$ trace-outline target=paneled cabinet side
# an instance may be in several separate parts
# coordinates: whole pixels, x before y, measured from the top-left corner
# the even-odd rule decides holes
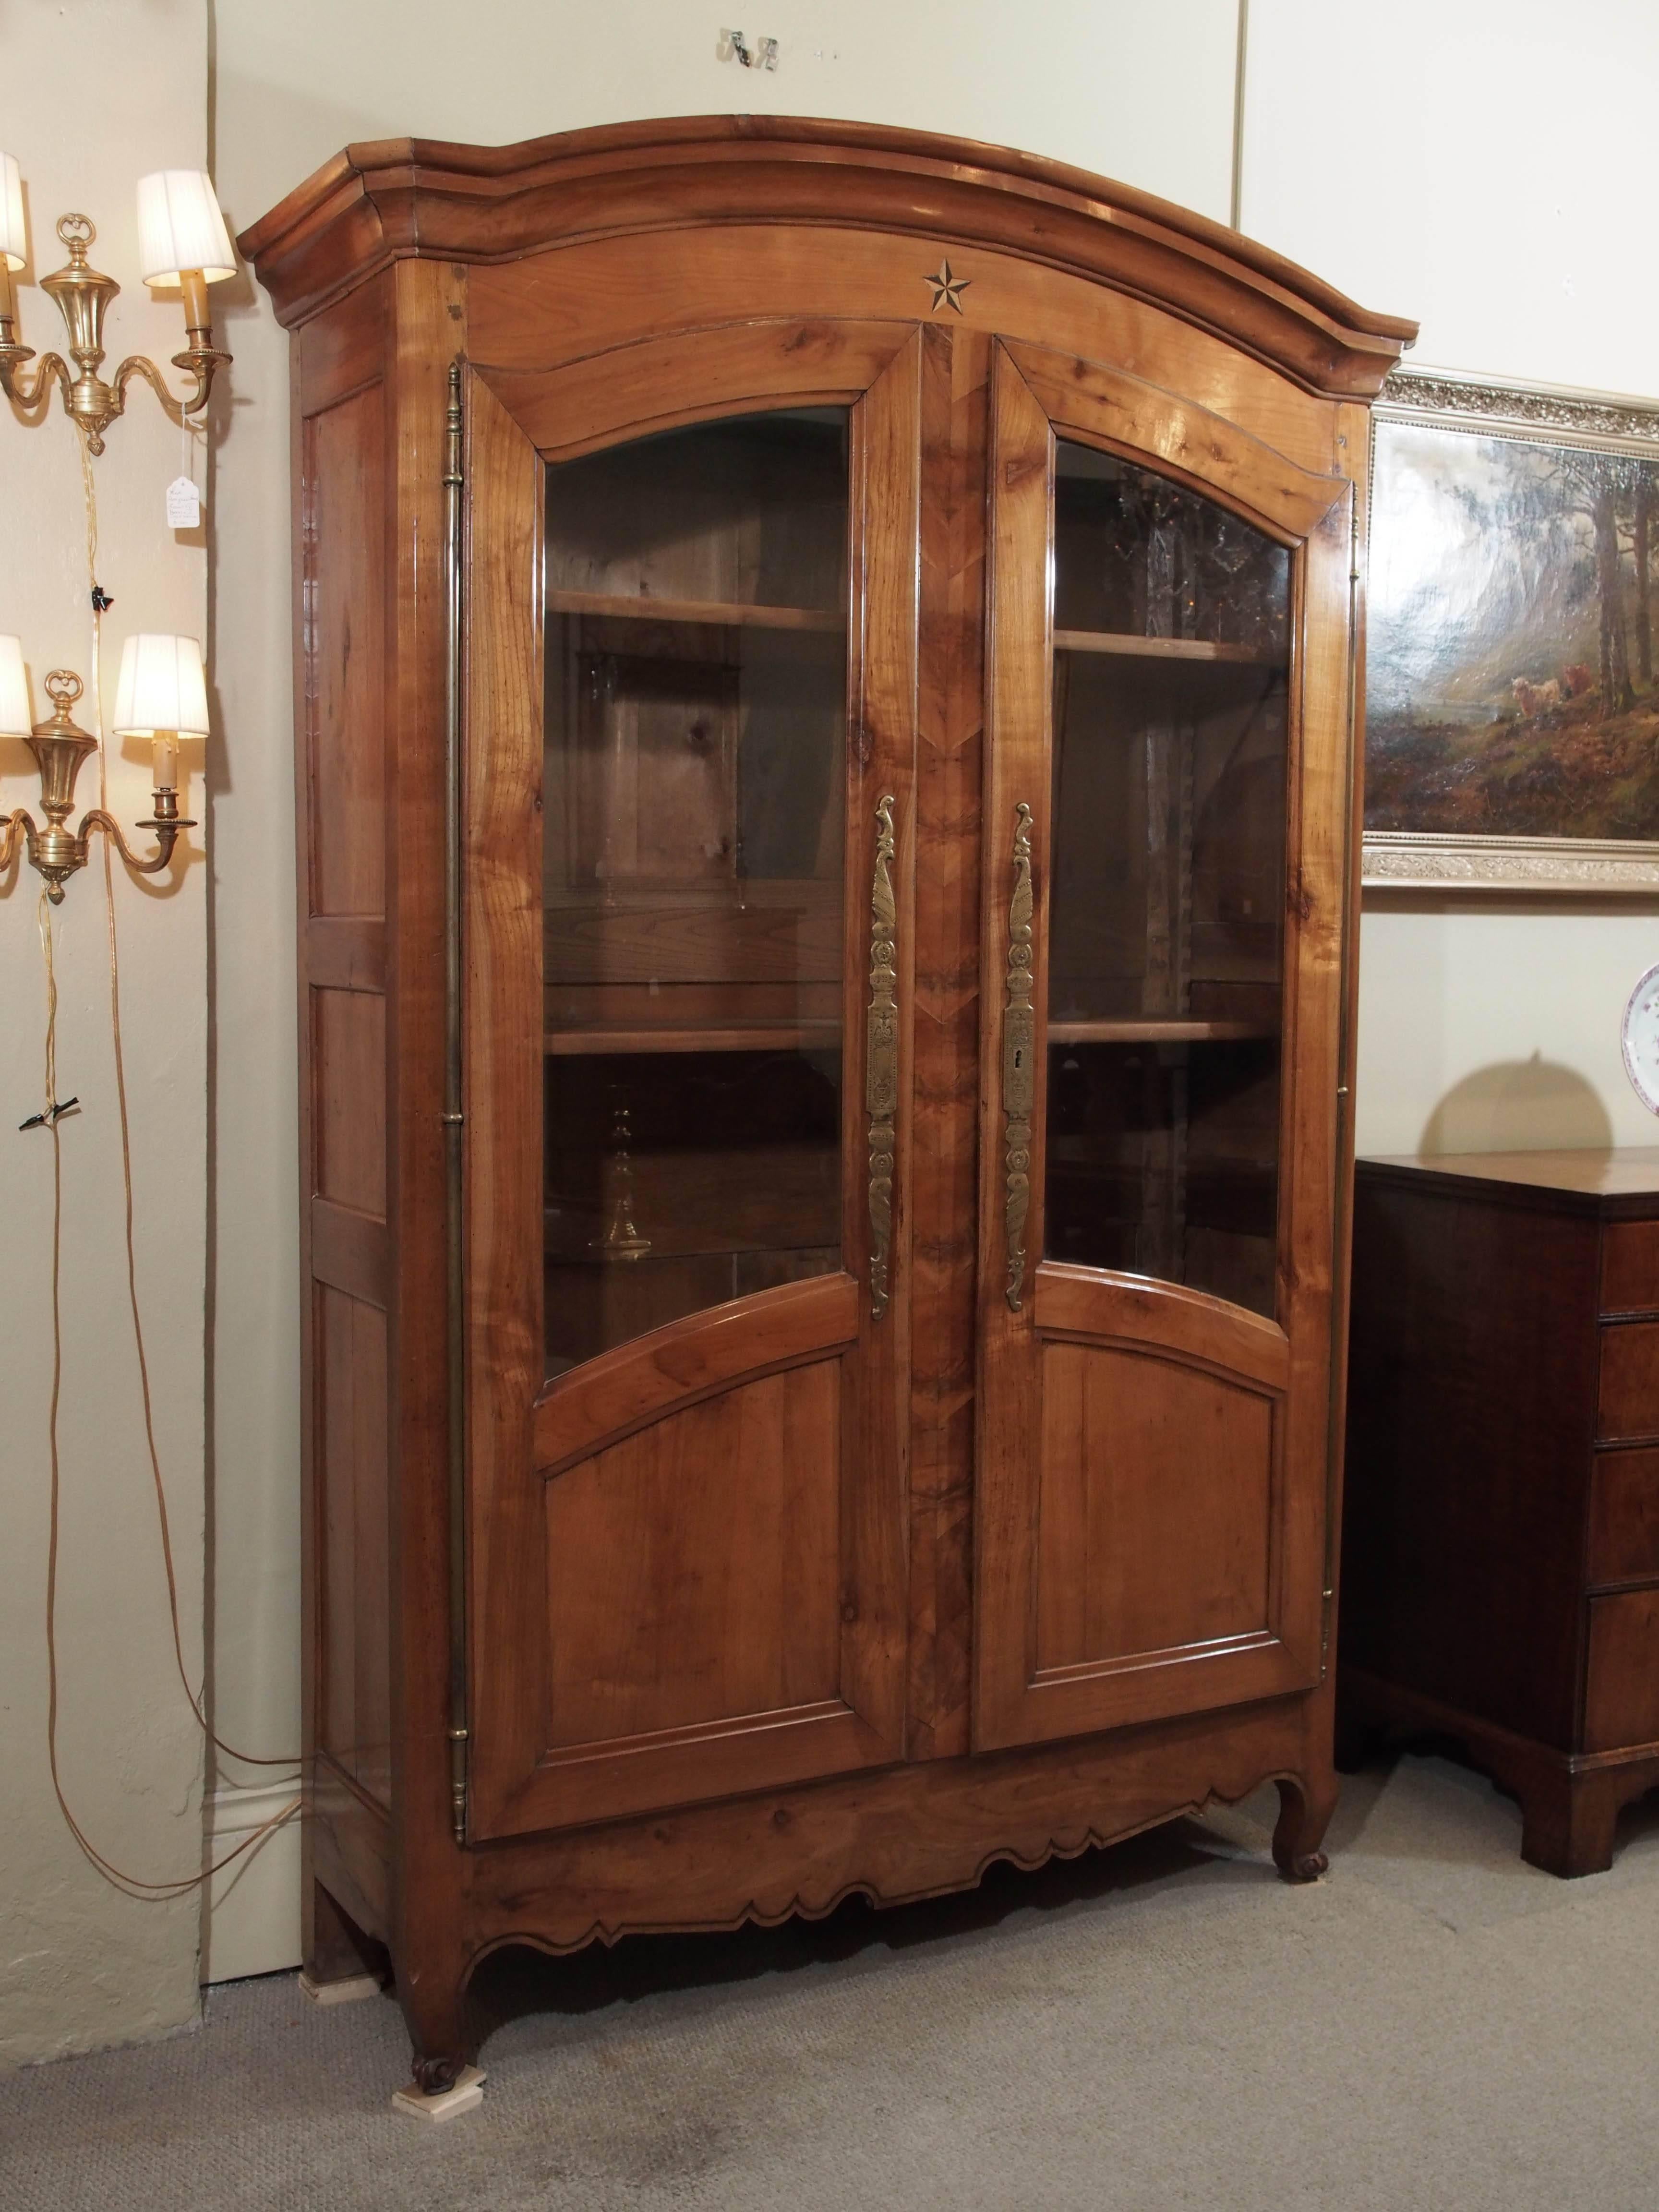
[[[388,448],[385,368],[387,281],[364,286],[305,328],[295,344],[296,654],[295,686],[302,1210],[305,1665],[304,1736],[308,1794],[304,1853],[307,1965],[317,1981],[358,1971],[327,1898],[369,1936],[388,1934],[386,1862],[392,1787],[390,1525],[388,1506],[388,1291],[386,945],[391,711],[386,691]]]

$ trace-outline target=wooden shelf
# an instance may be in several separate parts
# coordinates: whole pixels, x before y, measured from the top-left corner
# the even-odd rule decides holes
[[[690,1261],[725,1261],[758,1258],[791,1258],[836,1250],[818,1239],[792,1244],[778,1242],[676,1245],[665,1236],[660,1248],[647,1237],[647,1249],[642,1253],[623,1254],[600,1249],[605,1222],[595,1222],[592,1237],[576,1249],[568,1249],[544,1234],[543,1266],[598,1270],[618,1267],[663,1269]]]
[[[544,1049],[547,1057],[818,1049],[839,1046],[842,1028],[839,1021],[794,1022],[778,1021],[721,1027],[659,1028],[633,1025],[597,1025],[546,1032]],[[1050,1022],[1047,1039],[1052,1044],[1206,1042],[1230,1042],[1267,1039],[1279,1036],[1278,1025],[1258,1021],[1130,1018]]]
[[[1245,1041],[1275,1037],[1279,1034],[1277,1024],[1234,1020],[1191,1020],[1175,1018],[1133,1018],[1116,1020],[1051,1021],[1047,1029],[1048,1042],[1053,1044]]]
[[[1070,629],[1056,629],[1054,635],[1054,650],[1176,661],[1248,665],[1284,669],[1288,664],[1284,655],[1252,647],[1205,641]]]
[[[546,1032],[544,1054],[549,1057],[755,1051],[826,1048],[840,1045],[840,1021],[823,1020],[813,1022],[765,1021],[731,1026],[663,1028],[634,1025],[596,1025]]]
[[[838,634],[846,629],[844,615],[838,611],[738,603],[713,602],[550,590],[546,596],[547,612],[610,618]]]

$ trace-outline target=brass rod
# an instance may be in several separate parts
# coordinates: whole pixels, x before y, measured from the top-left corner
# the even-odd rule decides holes
[[[461,358],[450,364],[443,478],[445,512],[444,564],[446,632],[445,726],[445,1076],[443,1121],[446,1159],[447,1441],[449,1529],[449,1738],[453,1831],[458,1844],[465,1843],[467,1820],[469,1720],[468,1708],[465,1510],[466,1426],[465,1344],[462,883],[463,760],[461,672],[462,633],[463,422]]]

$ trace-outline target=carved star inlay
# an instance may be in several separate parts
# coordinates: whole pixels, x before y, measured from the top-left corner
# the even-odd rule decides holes
[[[932,304],[934,312],[947,305],[960,315],[963,312],[960,295],[972,280],[953,276],[948,259],[942,259],[939,271],[924,278],[934,291]]]

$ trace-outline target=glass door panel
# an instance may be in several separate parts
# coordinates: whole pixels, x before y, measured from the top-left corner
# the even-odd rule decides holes
[[[1228,510],[1129,462],[1061,440],[1055,476],[1054,669],[1045,1247],[1048,1257],[1182,1282],[1269,1316],[1274,1311],[1282,994],[1290,554]]]
[[[848,503],[848,420],[843,409],[773,411],[672,431],[547,470],[544,1194],[546,1370],[550,1376],[647,1330],[752,1291],[836,1270],[842,1261],[841,1173]]]

